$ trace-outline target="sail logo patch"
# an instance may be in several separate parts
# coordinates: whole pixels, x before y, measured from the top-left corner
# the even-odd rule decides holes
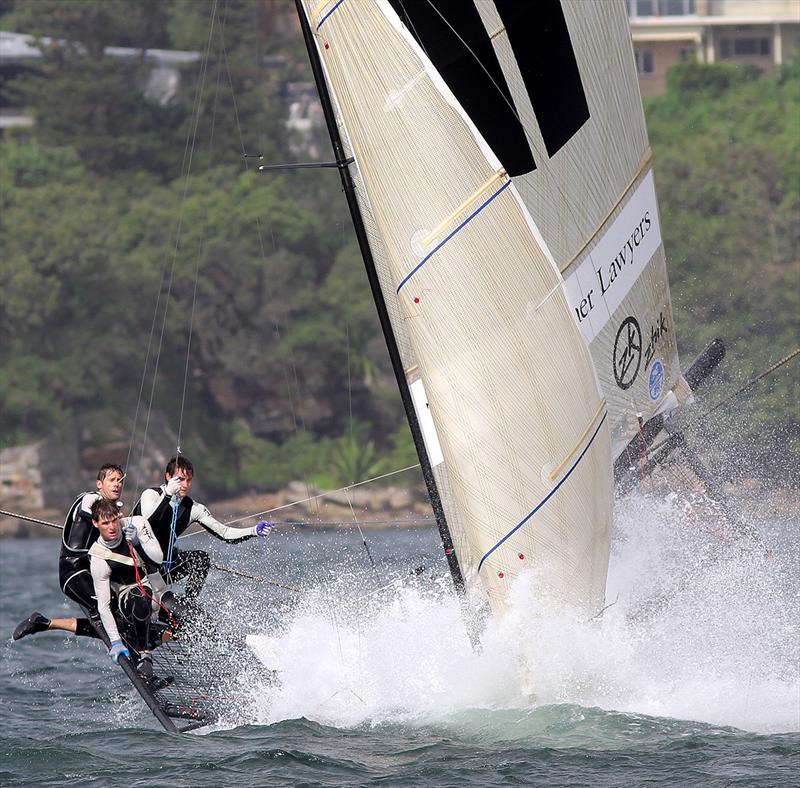
[[[594,247],[565,280],[565,290],[571,313],[587,342],[591,342],[601,331],[620,306],[662,243],[653,176],[652,171],[647,174]]]
[[[660,341],[668,332],[666,321],[666,317],[663,311],[661,311],[655,323],[650,328],[648,344],[645,351],[645,366],[649,365],[655,354],[656,348]]]
[[[616,383],[621,389],[626,390],[632,386],[637,377],[642,358],[642,338],[641,331],[638,321],[632,316],[628,316],[621,324],[616,336],[613,349],[613,369]]]
[[[650,399],[655,402],[661,398],[665,376],[664,366],[660,359],[656,359],[652,364],[648,376],[648,387]]]

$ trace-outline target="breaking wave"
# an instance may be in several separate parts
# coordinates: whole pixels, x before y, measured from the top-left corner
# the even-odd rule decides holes
[[[478,651],[471,647],[459,605],[443,572],[436,577],[409,579],[407,572],[383,589],[374,573],[353,562],[346,571],[317,582],[291,608],[265,610],[257,603],[248,611],[250,646],[265,665],[279,672],[279,684],[249,687],[254,702],[244,722],[267,724],[304,717],[336,728],[400,723],[425,726],[480,711],[506,712],[519,721],[531,711],[563,704],[656,717],[691,720],[757,732],[786,732],[800,729],[798,591],[792,575],[798,563],[798,545],[791,537],[792,523],[767,527],[768,550],[759,546],[741,547],[717,540],[711,529],[689,519],[677,504],[640,497],[618,504],[606,610],[595,620],[547,608],[536,596],[532,580],[524,575],[517,582],[509,615],[487,623]]]

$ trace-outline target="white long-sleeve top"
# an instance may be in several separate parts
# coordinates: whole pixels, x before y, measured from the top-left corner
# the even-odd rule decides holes
[[[216,537],[227,542],[236,542],[251,538],[257,535],[257,526],[238,528],[227,526],[217,520],[204,505],[192,500],[192,505],[187,528],[193,523],[197,523]],[[168,497],[164,485],[157,489],[147,489],[141,494],[140,503],[141,515],[148,519]]]
[[[110,559],[98,554],[119,546],[124,538],[122,531],[130,522],[135,526],[138,540],[135,550],[144,553],[155,565],[160,565],[163,560],[163,552],[149,525],[143,516],[120,518],[120,534],[114,542],[107,542],[101,535],[89,551],[91,576],[93,580],[100,618],[110,641],[121,640],[115,617],[111,609],[111,598],[112,584],[115,591],[120,587],[111,581],[112,570],[111,561],[116,559]],[[146,574],[146,567],[140,566],[143,584],[150,586],[151,584]]]

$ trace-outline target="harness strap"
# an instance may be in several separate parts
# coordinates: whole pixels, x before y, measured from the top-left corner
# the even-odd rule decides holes
[[[108,561],[112,561],[134,567],[144,567],[144,561],[132,545],[128,545],[131,555],[127,556],[117,553],[95,541],[89,550],[89,554]]]

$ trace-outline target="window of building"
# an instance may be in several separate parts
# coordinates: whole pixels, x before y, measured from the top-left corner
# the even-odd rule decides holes
[[[689,62],[697,60],[697,50],[693,47],[681,47],[679,50],[679,57],[682,62]]]
[[[695,14],[695,0],[628,0],[629,16],[633,18],[637,17],[660,16],[674,16],[691,15]]]
[[[654,58],[653,51],[648,49],[635,49],[635,55],[637,68],[637,72],[641,75],[646,75],[653,74],[655,70],[654,65]]]
[[[747,57],[766,57],[771,55],[771,43],[769,37],[731,37],[721,38],[719,44],[720,58]]]

